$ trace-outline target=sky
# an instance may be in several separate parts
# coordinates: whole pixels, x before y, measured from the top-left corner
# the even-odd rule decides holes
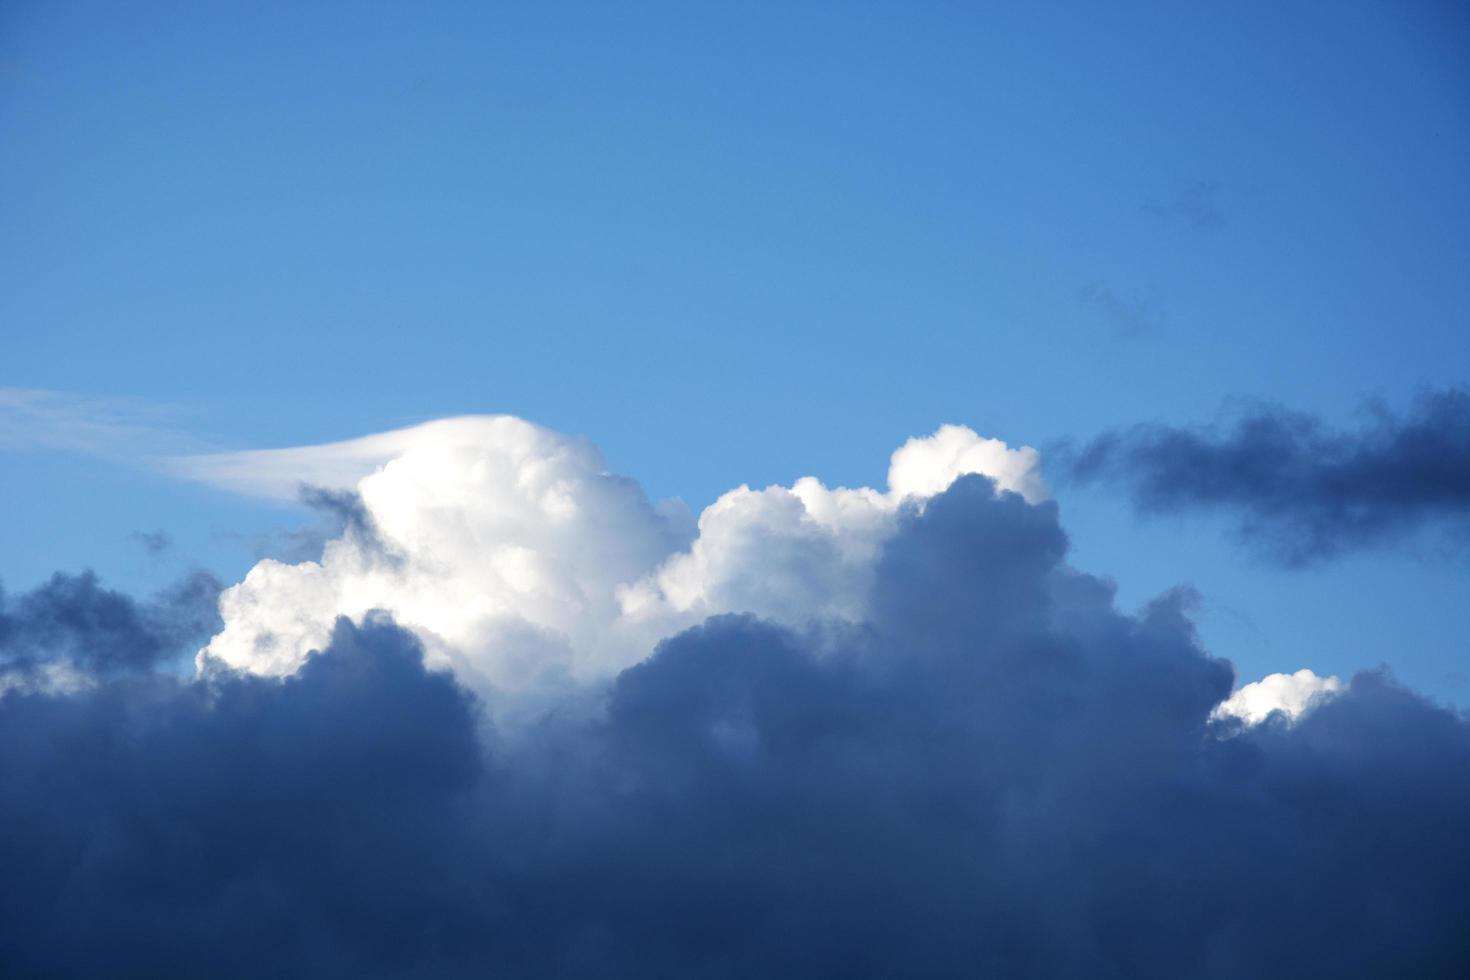
[[[1396,760],[1351,755],[1365,724],[1419,762],[1409,801],[1463,776],[1470,639],[1470,13],[1452,2],[1239,3],[339,4],[15,3],[0,7],[0,729],[84,731],[145,696],[178,723],[130,742],[115,768],[170,801],[182,778],[137,745],[180,759],[190,731],[216,746],[261,729],[314,738],[309,721],[423,696],[376,748],[397,759],[424,738],[454,763],[412,805],[362,832],[381,843],[398,820],[450,821],[441,860],[465,847],[502,871],[505,858],[457,821],[459,805],[534,838],[526,813],[565,800],[568,838],[526,845],[547,859],[621,870],[649,851],[641,820],[710,818],[721,763],[658,748],[708,708],[719,751],[753,752],[803,711],[832,725],[838,771],[798,813],[768,803],[823,767],[815,749],[741,785],[761,827],[792,828],[852,806],[864,777],[903,794],[903,780],[853,747],[884,743],[900,761],[920,742],[1077,770],[1095,738],[1100,772],[1176,785],[1173,761],[1130,774],[1113,765],[1144,738],[1202,753],[1199,833],[1163,843],[1170,873],[1230,877],[1166,855],[1196,853],[1228,813],[1279,847],[1229,754],[1258,752],[1253,771],[1293,787],[1322,755],[1370,798]],[[588,958],[643,974],[769,970],[770,957],[840,969],[827,946],[794,953],[788,928],[874,929],[877,962],[942,975],[959,960],[1019,975],[1228,975],[1264,962],[1309,974],[1248,921],[1215,930],[1208,903],[1182,914],[1176,960],[1147,960],[1144,939],[1085,903],[1052,905],[1057,869],[1008,869],[1009,893],[943,875],[909,847],[908,817],[866,814],[795,879],[822,882],[846,846],[879,840],[888,857],[854,888],[929,888],[934,962],[907,960],[924,928],[896,913],[810,905],[739,941],[657,948],[658,963],[589,879],[588,912],[558,908],[530,947],[483,947],[457,933],[396,961],[370,943],[373,908],[336,908],[284,973],[454,971],[504,954],[524,975],[587,974]],[[240,878],[209,849],[236,827],[197,799],[177,805],[206,855],[150,894],[201,972],[233,941],[229,916],[335,886],[334,868]],[[1107,839],[1152,839],[1168,821],[1137,825],[1107,789],[1070,783],[1025,806],[1040,852],[1068,839],[1102,882]],[[957,653],[969,629],[1000,650],[1071,648],[1056,697],[1156,714],[1121,733],[1061,710],[1006,656],[979,672]],[[45,836],[51,806],[128,807],[126,795],[54,796],[17,776],[0,796],[29,819],[0,848],[38,849],[32,880],[56,882],[79,825]],[[525,928],[555,889],[519,868],[516,900],[409,893],[435,920]],[[538,768],[559,750],[579,770],[602,739],[629,780],[666,778],[672,797],[625,810],[596,778],[550,788]],[[1019,890],[1050,910],[997,926],[1010,944],[971,950],[939,910],[948,894],[997,910]],[[1394,936],[1464,965],[1433,925],[1466,900],[1425,883],[1406,854],[1401,899],[1424,916]],[[916,734],[926,710],[950,718],[944,678],[1002,716],[1006,684],[1037,717]],[[299,802],[311,758],[254,758],[221,769]],[[84,975],[98,964],[31,949],[0,926],[0,965]],[[697,912],[723,922],[745,905],[787,909],[785,888],[712,876],[735,896]],[[371,752],[334,729],[323,753],[346,752],[343,800],[370,794]],[[1328,896],[1325,843],[1310,858],[1261,857],[1260,880],[1301,872]],[[1467,815],[1453,793],[1432,813],[1373,812],[1384,833]],[[77,894],[78,908],[116,910],[131,902],[123,872]],[[1207,752],[1191,739],[1227,702],[1246,730]],[[935,656],[885,689],[861,668],[932,647]],[[228,896],[182,923],[170,888]],[[937,765],[908,788],[946,798],[959,776]],[[143,948],[98,936],[93,945],[156,974]],[[13,750],[11,774],[83,764]],[[1359,925],[1340,909],[1314,920],[1324,943]],[[396,842],[381,849],[387,881],[414,859]],[[718,677],[756,698],[727,718]],[[675,874],[632,904],[661,913]],[[1073,734],[1043,753],[1040,717]],[[1437,963],[1387,959],[1377,966],[1431,975]],[[1006,796],[995,784],[974,790],[958,811]],[[1083,828],[1058,816],[1064,803],[1099,814]],[[238,845],[249,854],[282,840],[278,827]],[[741,668],[720,658],[734,648],[767,651]],[[924,825],[951,855],[963,832]],[[285,920],[245,916],[270,938]],[[551,748],[526,735],[553,718]],[[148,846],[111,854],[125,871]]]
[[[728,488],[817,476],[834,485],[873,485],[899,442],[948,422],[1037,448],[1138,422],[1211,423],[1240,405],[1269,400],[1351,426],[1368,398],[1403,407],[1421,387],[1461,384],[1469,358],[1470,120],[1465,16],[1451,3],[1348,3],[1327,15],[1313,4],[938,5],[620,6],[362,8],[57,5],[6,4],[0,112],[7,219],[0,226],[4,384],[132,404],[190,448],[245,449],[336,441],[447,415],[506,412],[597,441],[615,469],[698,510]],[[1207,596],[1212,644],[1261,673],[1260,647],[1343,672],[1391,659],[1420,685],[1464,702],[1464,566],[1402,551],[1280,580],[1209,529],[1133,523],[1112,494],[1071,490],[1065,500],[1079,561],[1117,578],[1133,604],[1186,580]],[[165,529],[185,559],[237,578],[253,559],[252,536],[291,518],[92,460],[8,453],[0,580],[22,588],[61,568],[158,577],[128,535]],[[1364,596],[1348,617],[1335,598],[1344,587]],[[104,486],[109,504],[77,509]]]

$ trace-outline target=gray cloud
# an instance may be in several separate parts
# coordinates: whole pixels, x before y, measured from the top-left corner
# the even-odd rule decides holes
[[[150,668],[204,640],[220,626],[215,603],[223,585],[209,573],[198,571],[188,574],[147,603],[139,603],[124,594],[102,587],[91,571],[75,575],[57,573],[41,586],[10,602],[0,590],[0,670],[13,676],[62,659],[81,669],[99,674]]]
[[[1267,558],[1292,567],[1314,563],[1356,549],[1393,542],[1428,524],[1462,527],[1470,512],[1470,392],[1453,388],[1423,394],[1407,414],[1400,416],[1375,407],[1370,423],[1355,432],[1333,432],[1314,416],[1270,406],[1251,411],[1226,430],[1147,425],[1105,433],[1077,450],[1056,453],[1059,470],[1083,483],[1103,483],[1127,488],[1139,513],[1150,514],[1214,511],[1234,516],[1240,537]]]

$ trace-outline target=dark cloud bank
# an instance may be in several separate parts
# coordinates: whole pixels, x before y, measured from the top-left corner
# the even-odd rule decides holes
[[[1454,542],[1460,548],[1468,541],[1463,529],[1470,514],[1470,390],[1448,389],[1424,395],[1404,418],[1376,409],[1373,423],[1353,434],[1332,432],[1313,416],[1278,408],[1262,408],[1244,416],[1228,433],[1155,425],[1107,433],[1073,453],[1059,453],[1065,473],[1082,482],[1107,482],[1127,487],[1139,512],[1160,514],[1212,509],[1237,516],[1240,536],[1268,558],[1293,567],[1308,564],[1351,550],[1399,539],[1428,524],[1456,524]]]
[[[654,657],[617,678],[597,719],[550,719],[533,732],[498,737],[452,678],[424,670],[416,642],[389,622],[340,623],[330,645],[285,682],[224,674],[199,683],[144,669],[112,670],[81,694],[5,694],[0,713],[0,975],[20,977],[1180,977],[1463,976],[1470,972],[1470,724],[1372,672],[1300,722],[1242,730],[1207,721],[1232,684],[1231,668],[1199,648],[1180,593],[1131,616],[1115,612],[1108,584],[1068,569],[1054,504],[1032,507],[972,476],[909,517],[883,558],[869,626],[802,635],[743,617],[720,617],[664,643]],[[147,627],[69,634],[31,625],[40,609],[122,601],[88,580],[62,580],[5,607],[3,657],[41,635],[75,656],[97,642],[96,662],[146,662],[156,647]],[[136,658],[107,644],[135,637]]]

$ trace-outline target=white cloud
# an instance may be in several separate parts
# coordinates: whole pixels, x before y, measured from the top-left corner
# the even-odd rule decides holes
[[[881,544],[894,532],[901,504],[921,504],[965,473],[982,473],[1034,503],[1046,497],[1034,449],[1013,449],[959,426],[945,426],[929,438],[911,440],[893,454],[888,490],[829,488],[811,477],[757,491],[743,486],[721,496],[694,521],[681,504],[652,505],[634,481],[608,473],[596,447],[512,417],[460,417],[330,445],[193,457],[174,461],[172,471],[241,492],[280,498],[294,497],[303,483],[358,492],[377,536],[352,528],[327,545],[320,561],[291,564],[264,560],[220,599],[225,627],[200,654],[201,667],[214,658],[236,668],[277,675],[292,672],[310,650],[324,645],[337,615],[357,618],[383,608],[423,640],[431,658],[498,703],[606,676],[646,657],[659,639],[718,612],[750,612],[795,625],[823,617],[861,618]]]
[[[1041,478],[1039,452],[1029,447],[1012,450],[1001,440],[981,438],[966,426],[942,425],[931,437],[910,439],[892,455],[888,478],[891,493],[900,498],[909,496],[926,497],[941,492],[963,474],[982,473],[994,479],[1000,489],[1018,493],[1033,504],[1050,496]]]
[[[619,591],[625,615],[632,619],[693,614],[697,618],[728,611],[750,612],[793,625],[817,617],[861,618],[881,544],[894,532],[900,506],[907,500],[918,505],[968,473],[982,473],[995,481],[998,490],[1019,493],[1033,504],[1048,497],[1039,472],[1039,453],[1028,447],[1012,450],[999,440],[983,439],[964,426],[944,425],[930,437],[910,439],[892,455],[888,476],[889,490],[828,488],[812,476],[797,480],[792,487],[774,486],[756,492],[744,486],[723,495],[699,517],[699,535],[687,552],[670,557],[656,574]]]
[[[1245,684],[1215,709],[1216,717],[1236,717],[1249,724],[1258,724],[1264,721],[1275,711],[1280,711],[1294,721],[1320,703],[1341,693],[1345,685],[1336,677],[1316,675],[1313,671],[1304,668],[1292,674],[1280,673],[1271,674],[1256,682]]]
[[[333,490],[349,490],[391,460],[404,455],[416,447],[472,440],[488,420],[474,417],[443,419],[417,426],[340,442],[294,448],[217,453],[180,457],[165,462],[165,469],[174,475],[248,495],[296,502],[303,485]]]

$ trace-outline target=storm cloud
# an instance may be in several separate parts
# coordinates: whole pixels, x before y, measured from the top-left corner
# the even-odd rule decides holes
[[[1470,723],[1372,672],[1292,720],[1279,713],[1254,726],[1213,713],[1234,686],[1231,665],[1204,652],[1189,620],[1190,594],[1171,592],[1134,614],[1116,609],[1112,584],[1071,568],[1055,502],[1027,500],[973,474],[926,499],[902,504],[878,553],[862,620],[822,617],[799,626],[750,615],[718,614],[661,642],[652,654],[596,687],[596,711],[551,712],[508,732],[453,672],[427,668],[421,639],[377,613],[338,620],[324,646],[282,677],[213,668],[193,680],[157,672],[115,672],[70,692],[12,689],[0,701],[0,973],[21,976],[212,976],[1030,977],[1459,976],[1470,966],[1470,848]]]
[[[1311,415],[1271,406],[1247,413],[1229,431],[1149,425],[1105,433],[1061,459],[1066,474],[1083,483],[1104,483],[1127,487],[1136,510],[1147,515],[1211,510],[1233,516],[1239,536],[1262,556],[1288,566],[1308,565],[1357,549],[1402,540],[1423,526],[1451,527],[1454,546],[1464,547],[1466,518],[1470,516],[1470,391],[1452,388],[1423,394],[1407,414],[1399,416],[1377,407],[1369,424],[1354,432],[1335,432]]]

